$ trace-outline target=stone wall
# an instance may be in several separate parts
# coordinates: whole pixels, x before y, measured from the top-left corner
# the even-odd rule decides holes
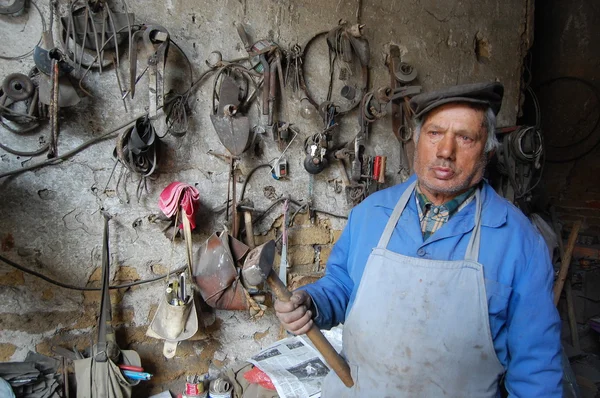
[[[208,117],[212,82],[210,78],[197,89],[190,116],[191,130],[182,138],[166,137],[164,153],[157,176],[138,202],[135,198],[136,181],[122,181],[120,193],[115,186],[120,165],[112,179],[114,139],[101,142],[62,163],[0,180],[0,233],[2,256],[71,286],[99,287],[102,232],[101,208],[110,213],[111,284],[119,284],[151,278],[184,264],[184,242],[176,240],[174,250],[155,221],[159,192],[173,180],[194,184],[201,194],[201,221],[193,235],[196,248],[224,224],[223,214],[212,211],[224,205],[228,188],[228,164],[206,154],[210,150],[224,152]],[[420,83],[426,91],[446,85],[498,79],[506,85],[506,98],[499,119],[501,125],[514,125],[518,109],[523,56],[527,48],[532,8],[528,1],[412,1],[335,0],[327,3],[308,0],[234,0],[197,2],[190,0],[130,0],[127,5],[136,13],[136,21],[162,24],[191,60],[195,78],[206,69],[204,61],[211,51],[220,50],[226,60],[246,55],[233,23],[242,22],[253,39],[269,38],[285,48],[307,41],[316,32],[333,29],[340,19],[363,22],[371,51],[371,88],[387,85],[390,79],[384,61],[384,47],[392,42],[400,46],[404,60],[418,68]],[[248,357],[283,334],[271,309],[259,320],[244,312],[202,310],[201,331],[194,339],[181,343],[173,360],[162,357],[162,343],[144,335],[157,306],[160,282],[111,291],[114,320],[119,346],[139,351],[145,368],[156,376],[137,389],[137,397],[164,389],[181,390],[185,375],[207,372]],[[29,349],[50,355],[52,345],[83,349],[89,346],[96,322],[100,294],[61,288],[0,263],[0,360],[22,360]],[[90,73],[82,83],[94,96],[85,98],[75,108],[61,109],[59,155],[145,111],[148,105],[147,75],[140,80],[135,100],[127,99],[128,113],[120,100],[113,69]],[[287,91],[291,121],[300,133],[287,152],[291,178],[275,182],[266,169],[258,170],[247,185],[246,195],[261,211],[285,194],[305,204],[308,200],[309,178],[303,167],[303,139],[322,128],[318,118],[305,119],[299,116],[301,95]],[[320,213],[312,223],[306,214],[297,214],[289,234],[290,284],[295,287],[321,277],[331,248],[343,229],[345,220]],[[41,33],[40,21],[33,8],[20,17],[0,17],[1,54],[10,55],[32,47]],[[342,182],[338,169],[333,166],[314,178],[313,206],[330,213],[345,215],[351,210],[339,188]],[[374,125],[367,146],[367,154],[388,156],[387,185],[398,183],[398,147],[388,116]],[[257,136],[258,150],[245,153],[240,163],[238,190],[252,168],[281,155],[270,136]],[[321,98],[327,85],[328,65],[325,52],[317,49],[307,65],[309,78]],[[37,148],[40,139],[47,140],[49,125],[27,137],[15,136],[0,127],[0,143],[28,149]],[[279,237],[281,230],[281,205],[256,226],[257,242]],[[169,87],[180,87],[188,78],[185,60],[173,49],[167,66]],[[0,151],[0,173],[44,161],[44,156],[26,159]],[[355,111],[342,120],[336,142],[348,141],[359,131]],[[0,77],[13,72],[28,73],[34,62],[29,58],[18,61],[0,61]],[[250,113],[252,125],[264,125],[255,107]],[[47,1],[38,5],[48,19]],[[127,75],[126,55],[119,73]],[[143,58],[139,58],[139,72],[145,67]],[[67,2],[59,1],[63,11]]]

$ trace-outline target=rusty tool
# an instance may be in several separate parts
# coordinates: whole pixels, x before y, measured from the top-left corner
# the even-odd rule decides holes
[[[207,153],[229,163],[228,194],[226,204],[226,220],[229,221],[229,209],[230,201],[231,199],[232,213],[232,217],[231,224],[232,234],[236,239],[239,231],[239,222],[236,193],[237,192],[236,183],[236,177],[235,173],[237,166],[236,162],[240,157],[217,153],[211,150]]]
[[[241,106],[240,95],[240,88],[233,77],[226,75],[222,77],[219,92],[219,101],[218,106],[215,106],[215,99],[213,93],[213,110],[210,116],[211,121],[220,141],[227,150],[233,155],[237,156],[242,154],[249,146],[251,141],[250,127],[248,117],[238,112]],[[219,80],[219,76],[216,76],[214,85]]]
[[[263,47],[259,44],[265,44],[261,41],[253,45],[249,37],[242,24],[236,22],[235,25],[239,36],[250,56],[258,55],[261,64],[263,69],[263,80],[262,103],[262,114],[266,116],[269,112],[269,103],[271,76],[271,69],[267,58],[267,54],[260,51],[256,52],[259,47]]]
[[[236,167],[235,161],[232,156],[230,163],[230,177],[232,181],[232,215],[233,219],[232,226],[232,233],[234,238],[238,239],[239,225],[239,220],[237,206],[236,190],[237,192],[236,183],[236,177],[235,173]]]
[[[334,157],[338,160],[338,166],[344,185],[347,202],[355,206],[363,200],[365,196],[365,184],[351,180],[350,179],[346,170],[346,163],[354,153],[354,152],[346,148],[342,148],[334,153]]]
[[[50,122],[51,132],[49,137],[50,139],[50,144],[48,152],[48,158],[53,158],[57,156],[57,144],[59,131],[58,120],[59,100],[58,102],[59,94],[59,68],[57,59],[52,59],[51,88],[50,113]]]
[[[245,261],[242,271],[242,275],[248,284],[253,285],[257,285],[266,280],[272,291],[279,300],[286,302],[290,300],[292,293],[286,287],[278,277],[272,267],[275,255],[275,242],[271,239],[270,241],[250,251]],[[347,387],[352,387],[354,383],[351,376],[350,369],[343,357],[338,354],[316,325],[314,324],[306,334],[331,368],[338,376]]]
[[[408,116],[405,107],[405,98],[420,93],[420,86],[406,86],[415,80],[417,76],[417,69],[405,62],[401,62],[401,53],[400,48],[396,45],[390,45],[386,60],[391,80],[390,86],[393,93],[391,100],[392,116],[392,130],[397,139],[400,144],[400,168],[399,172],[403,181],[407,179],[411,172],[411,163],[407,155],[408,147],[412,137],[412,133],[407,125]]]
[[[163,107],[165,94],[164,89],[165,69],[170,40],[169,32],[164,27],[157,25],[149,25],[144,29],[143,39],[144,43],[147,48],[151,49],[152,53],[148,60],[149,70],[149,76],[148,80],[149,88],[149,118],[154,120],[158,118],[158,110]]]

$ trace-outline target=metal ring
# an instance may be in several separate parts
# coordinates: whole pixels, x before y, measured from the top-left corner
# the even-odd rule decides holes
[[[7,76],[4,80],[2,84],[2,89],[7,96],[14,101],[22,101],[27,99],[31,97],[33,93],[35,88],[33,83],[29,77],[23,74],[19,73],[14,73]]]
[[[399,128],[399,135],[403,143],[405,143],[409,142],[412,138],[412,129],[407,126],[403,124]]]
[[[410,83],[416,79],[417,75],[417,69],[411,65],[402,61],[398,66],[394,72],[394,75],[397,80],[402,83]]]
[[[143,36],[143,40],[145,44],[149,46],[156,44],[157,40],[156,39],[156,34],[161,33],[166,34],[166,39],[163,41],[157,41],[161,44],[158,45],[161,46],[169,42],[170,35],[167,29],[162,26],[158,25],[147,25],[144,31]]]
[[[323,31],[316,34],[307,41],[300,53],[301,58],[300,59],[302,66],[299,74],[300,82],[300,88],[304,91],[309,102],[317,109],[319,109],[319,103],[317,103],[315,98],[308,85],[306,78],[306,58],[309,47],[318,39],[322,37],[326,39],[330,31]],[[360,88],[360,92],[352,102],[344,109],[339,109],[336,104],[336,112],[337,116],[342,116],[351,111],[359,105],[362,98],[367,91],[366,83],[367,81],[368,68],[361,68],[362,79],[364,86]]]

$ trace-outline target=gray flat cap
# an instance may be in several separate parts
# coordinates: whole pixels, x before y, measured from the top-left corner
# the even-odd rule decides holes
[[[497,116],[500,109],[504,91],[504,86],[500,83],[494,82],[492,83],[482,83],[468,84],[448,87],[440,90],[424,93],[414,96],[410,101],[410,106],[414,113],[416,118],[421,118],[424,114],[441,105],[454,102],[464,102],[489,106]]]

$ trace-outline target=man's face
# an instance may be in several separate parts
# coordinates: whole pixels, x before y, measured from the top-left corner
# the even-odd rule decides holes
[[[426,117],[423,124],[415,152],[414,167],[422,190],[434,203],[439,202],[433,198],[438,198],[441,203],[449,200],[475,185],[482,179],[486,163],[486,157],[484,151],[487,139],[487,133],[482,126],[484,115],[483,111],[461,103],[449,103],[432,110]]]

